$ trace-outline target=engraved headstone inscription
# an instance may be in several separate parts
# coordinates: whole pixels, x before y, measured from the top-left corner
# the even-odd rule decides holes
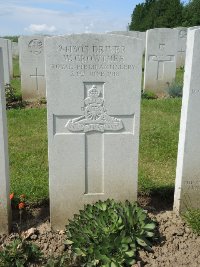
[[[124,36],[101,34],[83,34],[60,37],[50,37],[45,40],[45,62],[47,90],[48,126],[49,168],[50,194],[51,225],[55,229],[63,229],[69,219],[82,208],[85,204],[110,198],[122,201],[127,200],[136,200],[137,194],[137,175],[139,132],[142,58],[141,40]]]
[[[32,101],[40,99],[46,97],[46,90],[44,70],[45,65],[44,62],[44,36],[20,36],[19,41],[20,61],[21,77],[21,82],[22,96],[24,100],[28,100]]]
[[[177,55],[176,66],[177,68],[184,67],[185,63],[186,46],[187,34],[187,28],[183,27],[179,27],[174,29],[177,31],[178,38],[177,51]]]
[[[6,84],[10,84],[10,67],[9,58],[8,43],[6,39],[0,38],[0,48],[2,48],[3,57],[3,61],[4,75],[4,83]]]
[[[153,29],[147,31],[146,44],[145,61],[144,84],[144,90],[148,90],[152,91],[156,93],[167,93],[167,90],[172,82],[175,78],[176,72],[176,66],[177,44],[177,34],[176,30],[172,29],[158,28],[160,29]]]
[[[3,76],[3,55],[2,48],[0,48],[0,234],[8,234],[8,233],[10,229],[11,217],[11,211],[9,195],[10,191],[9,187],[8,158],[8,142],[7,135],[6,114],[6,106],[4,85]]]
[[[174,211],[180,212],[184,211],[188,208],[200,209],[200,144],[199,140],[200,132],[200,79],[199,71],[200,57],[200,29],[195,29],[193,30],[188,29],[188,33],[185,68],[183,94],[181,116],[179,138],[178,153],[177,162],[174,207]]]

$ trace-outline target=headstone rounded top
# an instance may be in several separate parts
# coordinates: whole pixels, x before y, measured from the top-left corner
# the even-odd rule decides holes
[[[130,39],[131,36],[127,35],[123,35],[123,36],[119,34],[120,35],[115,34],[111,34],[115,32],[111,32],[107,34],[99,33],[81,33],[77,34],[65,35],[51,36],[45,37],[45,40],[60,39],[60,38],[62,39],[66,39],[81,38],[88,39],[86,38],[90,39],[91,37],[102,38],[106,38],[104,39],[111,38],[125,38]],[[108,36],[110,37],[107,37]]]
[[[149,29],[148,32],[153,31],[162,31],[160,32],[165,31],[174,31],[174,29],[170,28],[152,28],[154,29]]]
[[[200,29],[200,26],[192,26],[194,27],[190,27],[189,26],[188,31],[194,30],[196,30]]]

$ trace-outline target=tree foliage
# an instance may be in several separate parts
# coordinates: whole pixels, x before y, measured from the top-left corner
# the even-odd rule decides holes
[[[4,36],[3,38],[11,40],[13,42],[18,42],[18,40],[19,36]]]
[[[188,27],[200,25],[200,0],[191,0],[193,1],[189,1],[189,2],[185,7],[183,11],[183,26]]]
[[[131,19],[131,23],[129,26],[129,30],[145,31],[152,28],[172,28],[181,26],[188,27],[194,26],[196,25],[200,25],[200,0],[190,0],[189,3],[185,4],[180,0],[145,0],[144,2],[137,5],[133,11]]]

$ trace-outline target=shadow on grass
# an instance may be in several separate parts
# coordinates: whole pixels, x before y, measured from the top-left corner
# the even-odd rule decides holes
[[[151,189],[147,192],[139,192],[138,195],[138,203],[142,206],[146,208],[148,208],[153,211],[153,210],[158,212],[162,211],[171,210],[173,209],[174,193],[174,186],[162,186],[164,187],[160,187]]]
[[[9,102],[6,103],[6,109],[21,109],[26,107],[26,102],[21,100],[17,101]]]

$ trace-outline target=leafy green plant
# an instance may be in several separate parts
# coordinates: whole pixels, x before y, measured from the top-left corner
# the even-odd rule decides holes
[[[47,265],[46,263],[45,267],[67,267],[72,266],[71,263],[70,255],[65,253],[64,254],[57,258],[53,258],[53,257],[49,259],[48,258]]]
[[[13,42],[18,42],[18,40],[19,36],[4,36],[3,38],[11,40]]]
[[[44,97],[40,99],[39,102],[41,104],[46,104],[47,102],[46,98]]]
[[[84,210],[81,210],[79,215],[75,215],[73,221],[72,219],[66,227],[67,240],[66,243],[71,246],[71,250],[80,262],[82,266],[98,266],[111,267],[130,266],[135,263],[136,255],[137,250],[141,247],[151,250],[151,244],[149,240],[154,236],[155,223],[150,220],[145,212],[142,208],[138,207],[136,203],[125,202],[125,204],[117,203],[113,200],[108,200],[104,202],[100,201],[93,205],[89,205],[85,206]]]
[[[0,266],[5,267],[24,267],[29,266],[29,263],[35,263],[39,262],[42,258],[42,254],[38,247],[34,244],[30,243],[26,241],[21,238],[17,238],[9,244],[1,251],[0,252]]]
[[[174,98],[175,97],[182,97],[182,91],[183,87],[182,83],[178,82],[174,82],[169,86],[168,91],[169,95]]]
[[[157,99],[158,97],[154,92],[147,90],[149,91],[143,91],[142,94],[142,98],[145,99]]]
[[[13,102],[20,101],[22,100],[20,96],[17,95],[16,91],[10,84],[6,84],[5,87],[6,104],[7,107],[10,107]]]
[[[200,234],[200,209],[188,209],[183,215],[183,216],[187,223],[189,227],[191,227],[193,231],[194,232],[198,234]]]

